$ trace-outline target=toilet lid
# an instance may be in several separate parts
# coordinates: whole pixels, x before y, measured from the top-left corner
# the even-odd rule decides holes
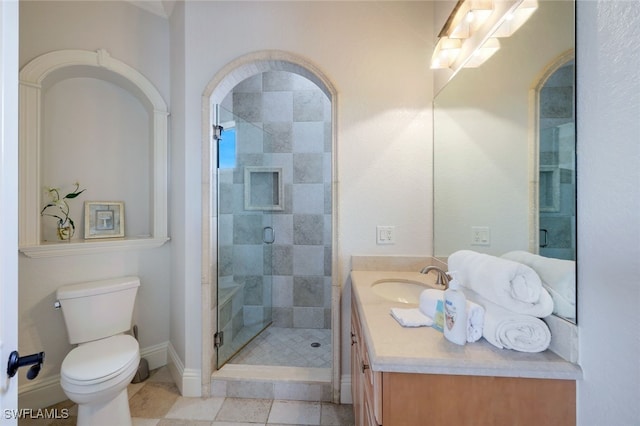
[[[136,361],[139,357],[139,346],[137,341],[130,335],[117,335],[108,338],[86,343],[79,346],[71,351],[64,359],[61,368],[61,374],[70,380],[79,382],[88,381],[94,382],[101,379],[105,380],[117,374],[131,363]]]

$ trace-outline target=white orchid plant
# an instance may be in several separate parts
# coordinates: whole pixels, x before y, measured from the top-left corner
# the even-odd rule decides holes
[[[50,216],[57,219],[58,227],[60,229],[70,226],[71,228],[71,237],[75,231],[75,223],[69,215],[70,213],[70,208],[67,200],[77,198],[85,189],[80,190],[80,184],[75,181],[75,189],[62,197],[60,197],[60,189],[51,187],[47,188],[48,193],[51,199],[49,203],[45,205],[41,211],[41,216]],[[50,208],[53,208],[53,212],[51,212]]]

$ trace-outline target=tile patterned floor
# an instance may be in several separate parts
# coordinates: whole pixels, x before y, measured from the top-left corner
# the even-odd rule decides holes
[[[330,368],[332,361],[331,338],[331,329],[281,328],[271,326],[264,330],[228,362],[234,364],[267,365],[301,367]],[[310,345],[317,342],[320,346]]]
[[[196,426],[205,425],[210,426],[305,425],[354,426],[352,406],[317,402],[259,399],[221,398],[187,398],[180,396],[178,389],[173,383],[167,368],[163,367],[152,372],[147,380],[141,383],[129,385],[129,403],[134,426],[182,426],[191,425]],[[40,426],[49,425],[60,426],[75,425],[77,410],[72,402],[66,401],[49,408],[69,408],[71,416],[65,420],[20,419],[19,426]]]

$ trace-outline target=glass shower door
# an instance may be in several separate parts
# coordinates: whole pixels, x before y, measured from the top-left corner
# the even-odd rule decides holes
[[[539,147],[539,255],[561,259],[576,260],[576,147],[574,95],[575,91],[574,68],[574,60],[571,59],[552,73],[540,92]]]
[[[217,328],[216,333],[217,369],[223,365],[272,322],[272,246],[276,237],[272,227],[272,214],[283,208],[283,190],[281,170],[273,166],[273,156],[264,150],[264,133],[262,129],[218,106],[218,121],[213,142],[218,144],[217,193],[217,251],[218,255],[217,280]]]

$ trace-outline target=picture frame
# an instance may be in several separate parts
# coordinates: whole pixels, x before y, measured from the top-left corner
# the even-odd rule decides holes
[[[84,205],[85,207],[85,226],[84,239],[113,238],[124,237],[124,202],[86,201]]]

